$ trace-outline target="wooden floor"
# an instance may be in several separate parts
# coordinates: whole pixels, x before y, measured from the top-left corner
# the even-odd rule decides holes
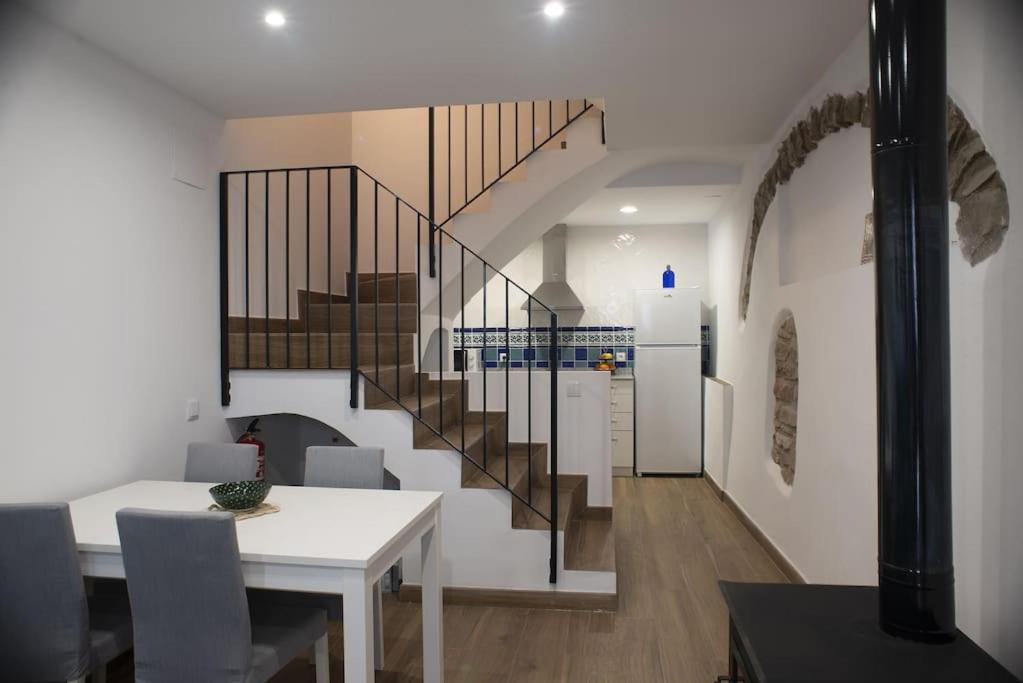
[[[622,682],[709,683],[726,671],[727,613],[716,584],[719,579],[784,582],[784,575],[731,512],[713,494],[703,479],[618,478],[614,480],[614,521],[619,589],[618,612],[586,612],[475,606],[448,606],[444,609],[446,680],[450,682]],[[377,674],[376,681],[397,682],[421,681],[421,626],[419,605],[395,601],[389,594],[385,607],[386,670]],[[276,683],[311,683],[315,678],[309,662],[296,660],[272,680]],[[342,643],[338,624],[331,626],[331,681],[343,681]],[[131,680],[126,664],[110,680]]]

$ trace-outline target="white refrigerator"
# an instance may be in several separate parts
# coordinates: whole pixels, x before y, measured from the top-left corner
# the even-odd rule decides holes
[[[634,370],[636,401],[635,415],[636,469],[638,474],[672,474],[697,475],[702,472],[702,428],[701,297],[699,288],[677,288],[673,289],[639,290],[635,292],[635,365]]]

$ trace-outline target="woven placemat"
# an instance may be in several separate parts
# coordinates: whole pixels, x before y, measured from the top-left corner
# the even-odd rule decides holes
[[[208,507],[208,511],[222,511],[231,512],[237,521],[241,521],[275,513],[280,512],[280,506],[265,502],[253,508],[246,510],[227,510],[214,503]]]

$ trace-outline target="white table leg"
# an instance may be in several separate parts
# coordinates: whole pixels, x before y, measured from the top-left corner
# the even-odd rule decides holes
[[[422,536],[422,606],[423,628],[423,669],[424,683],[442,683],[444,675],[443,660],[443,640],[441,538],[440,516],[438,511],[435,516],[435,526]]]
[[[372,631],[373,625],[373,583],[368,583],[365,573],[353,573],[345,581],[343,600],[344,667],[346,683],[368,683],[374,680],[373,664],[374,660]]]
[[[374,662],[376,670],[381,671],[384,669],[384,636],[383,617],[382,588],[379,580],[374,584],[373,595],[373,622],[374,644]]]

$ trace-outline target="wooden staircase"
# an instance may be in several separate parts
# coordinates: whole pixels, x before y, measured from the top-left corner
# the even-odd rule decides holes
[[[506,443],[506,413],[490,409],[485,413],[468,409],[468,381],[431,379],[427,373],[415,373],[417,306],[415,273],[359,273],[359,368],[366,381],[365,408],[372,410],[405,410],[413,415],[413,448],[461,452],[462,488],[507,489],[514,493],[509,524],[516,529],[549,530],[550,524],[537,511],[550,518],[552,496],[558,495],[558,528],[564,531],[564,565],[567,570],[615,571],[613,532],[608,509],[588,507],[586,475],[559,474],[557,492],[552,491],[546,444]],[[350,327],[352,311],[347,296],[299,291],[296,319],[251,319],[235,318],[229,320],[229,356],[231,369],[266,368],[351,369]]]

